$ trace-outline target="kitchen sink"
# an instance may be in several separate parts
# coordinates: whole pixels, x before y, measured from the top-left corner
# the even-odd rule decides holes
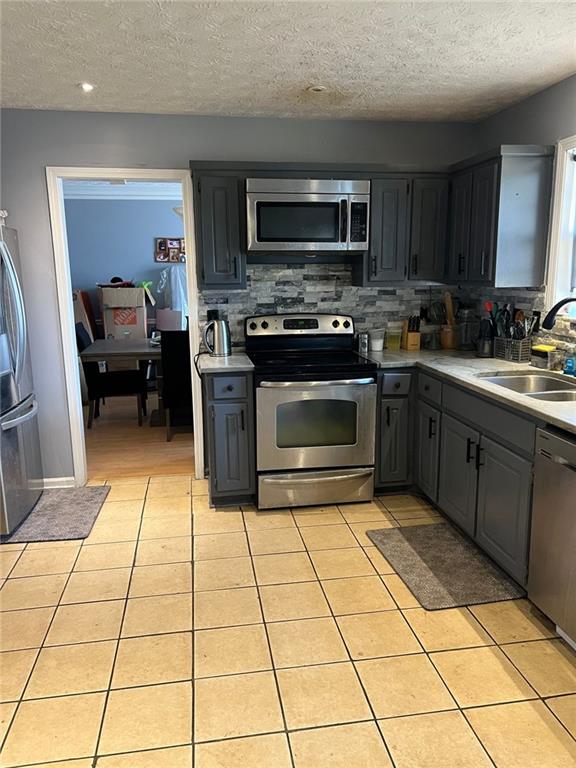
[[[561,391],[549,392],[529,393],[528,396],[535,399],[557,402],[576,402],[576,390],[574,391]]]
[[[506,374],[488,375],[480,376],[483,380],[514,391],[520,393],[536,397],[541,394],[562,394],[564,391],[567,394],[576,394],[576,381],[572,382],[567,380],[562,374],[554,374],[552,373],[540,374],[528,372],[519,372],[514,374]],[[571,397],[563,398],[550,398],[546,397],[545,399],[564,399],[571,400]]]

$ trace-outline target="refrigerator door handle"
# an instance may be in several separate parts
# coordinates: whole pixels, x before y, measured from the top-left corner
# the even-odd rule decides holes
[[[17,319],[17,327],[15,371],[15,380],[18,385],[21,381],[24,365],[27,343],[27,334],[23,295],[14,264],[7,246],[4,240],[0,239],[0,256],[4,262],[6,271],[15,300]]]
[[[3,431],[7,431],[14,428],[36,416],[38,409],[38,402],[34,399],[31,404],[30,408],[22,414],[10,419],[0,421],[0,429]]]

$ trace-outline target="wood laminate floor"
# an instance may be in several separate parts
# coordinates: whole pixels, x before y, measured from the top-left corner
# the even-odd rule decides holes
[[[150,394],[148,400],[148,416],[140,428],[137,422],[136,398],[109,398],[105,405],[101,406],[101,414],[90,429],[85,428],[85,434],[89,480],[110,480],[116,477],[182,474],[194,474],[194,449],[192,432],[176,433],[169,443],[166,439],[166,427],[151,427],[149,422],[150,414],[157,406],[157,394]]]

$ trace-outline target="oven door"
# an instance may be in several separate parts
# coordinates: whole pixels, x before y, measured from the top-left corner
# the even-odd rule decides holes
[[[296,381],[292,382],[262,381],[256,391],[257,419],[257,466],[259,471],[297,469],[369,466],[374,464],[376,393],[377,387],[372,377],[357,379],[329,381]]]
[[[247,230],[249,251],[332,251],[347,250],[349,246],[349,196],[339,194],[305,194],[249,193],[247,195]]]

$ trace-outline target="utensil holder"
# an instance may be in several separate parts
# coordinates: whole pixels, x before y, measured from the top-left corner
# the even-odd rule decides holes
[[[531,353],[532,339],[529,337],[520,340],[497,337],[494,340],[494,357],[518,363],[529,363],[531,359]]]

